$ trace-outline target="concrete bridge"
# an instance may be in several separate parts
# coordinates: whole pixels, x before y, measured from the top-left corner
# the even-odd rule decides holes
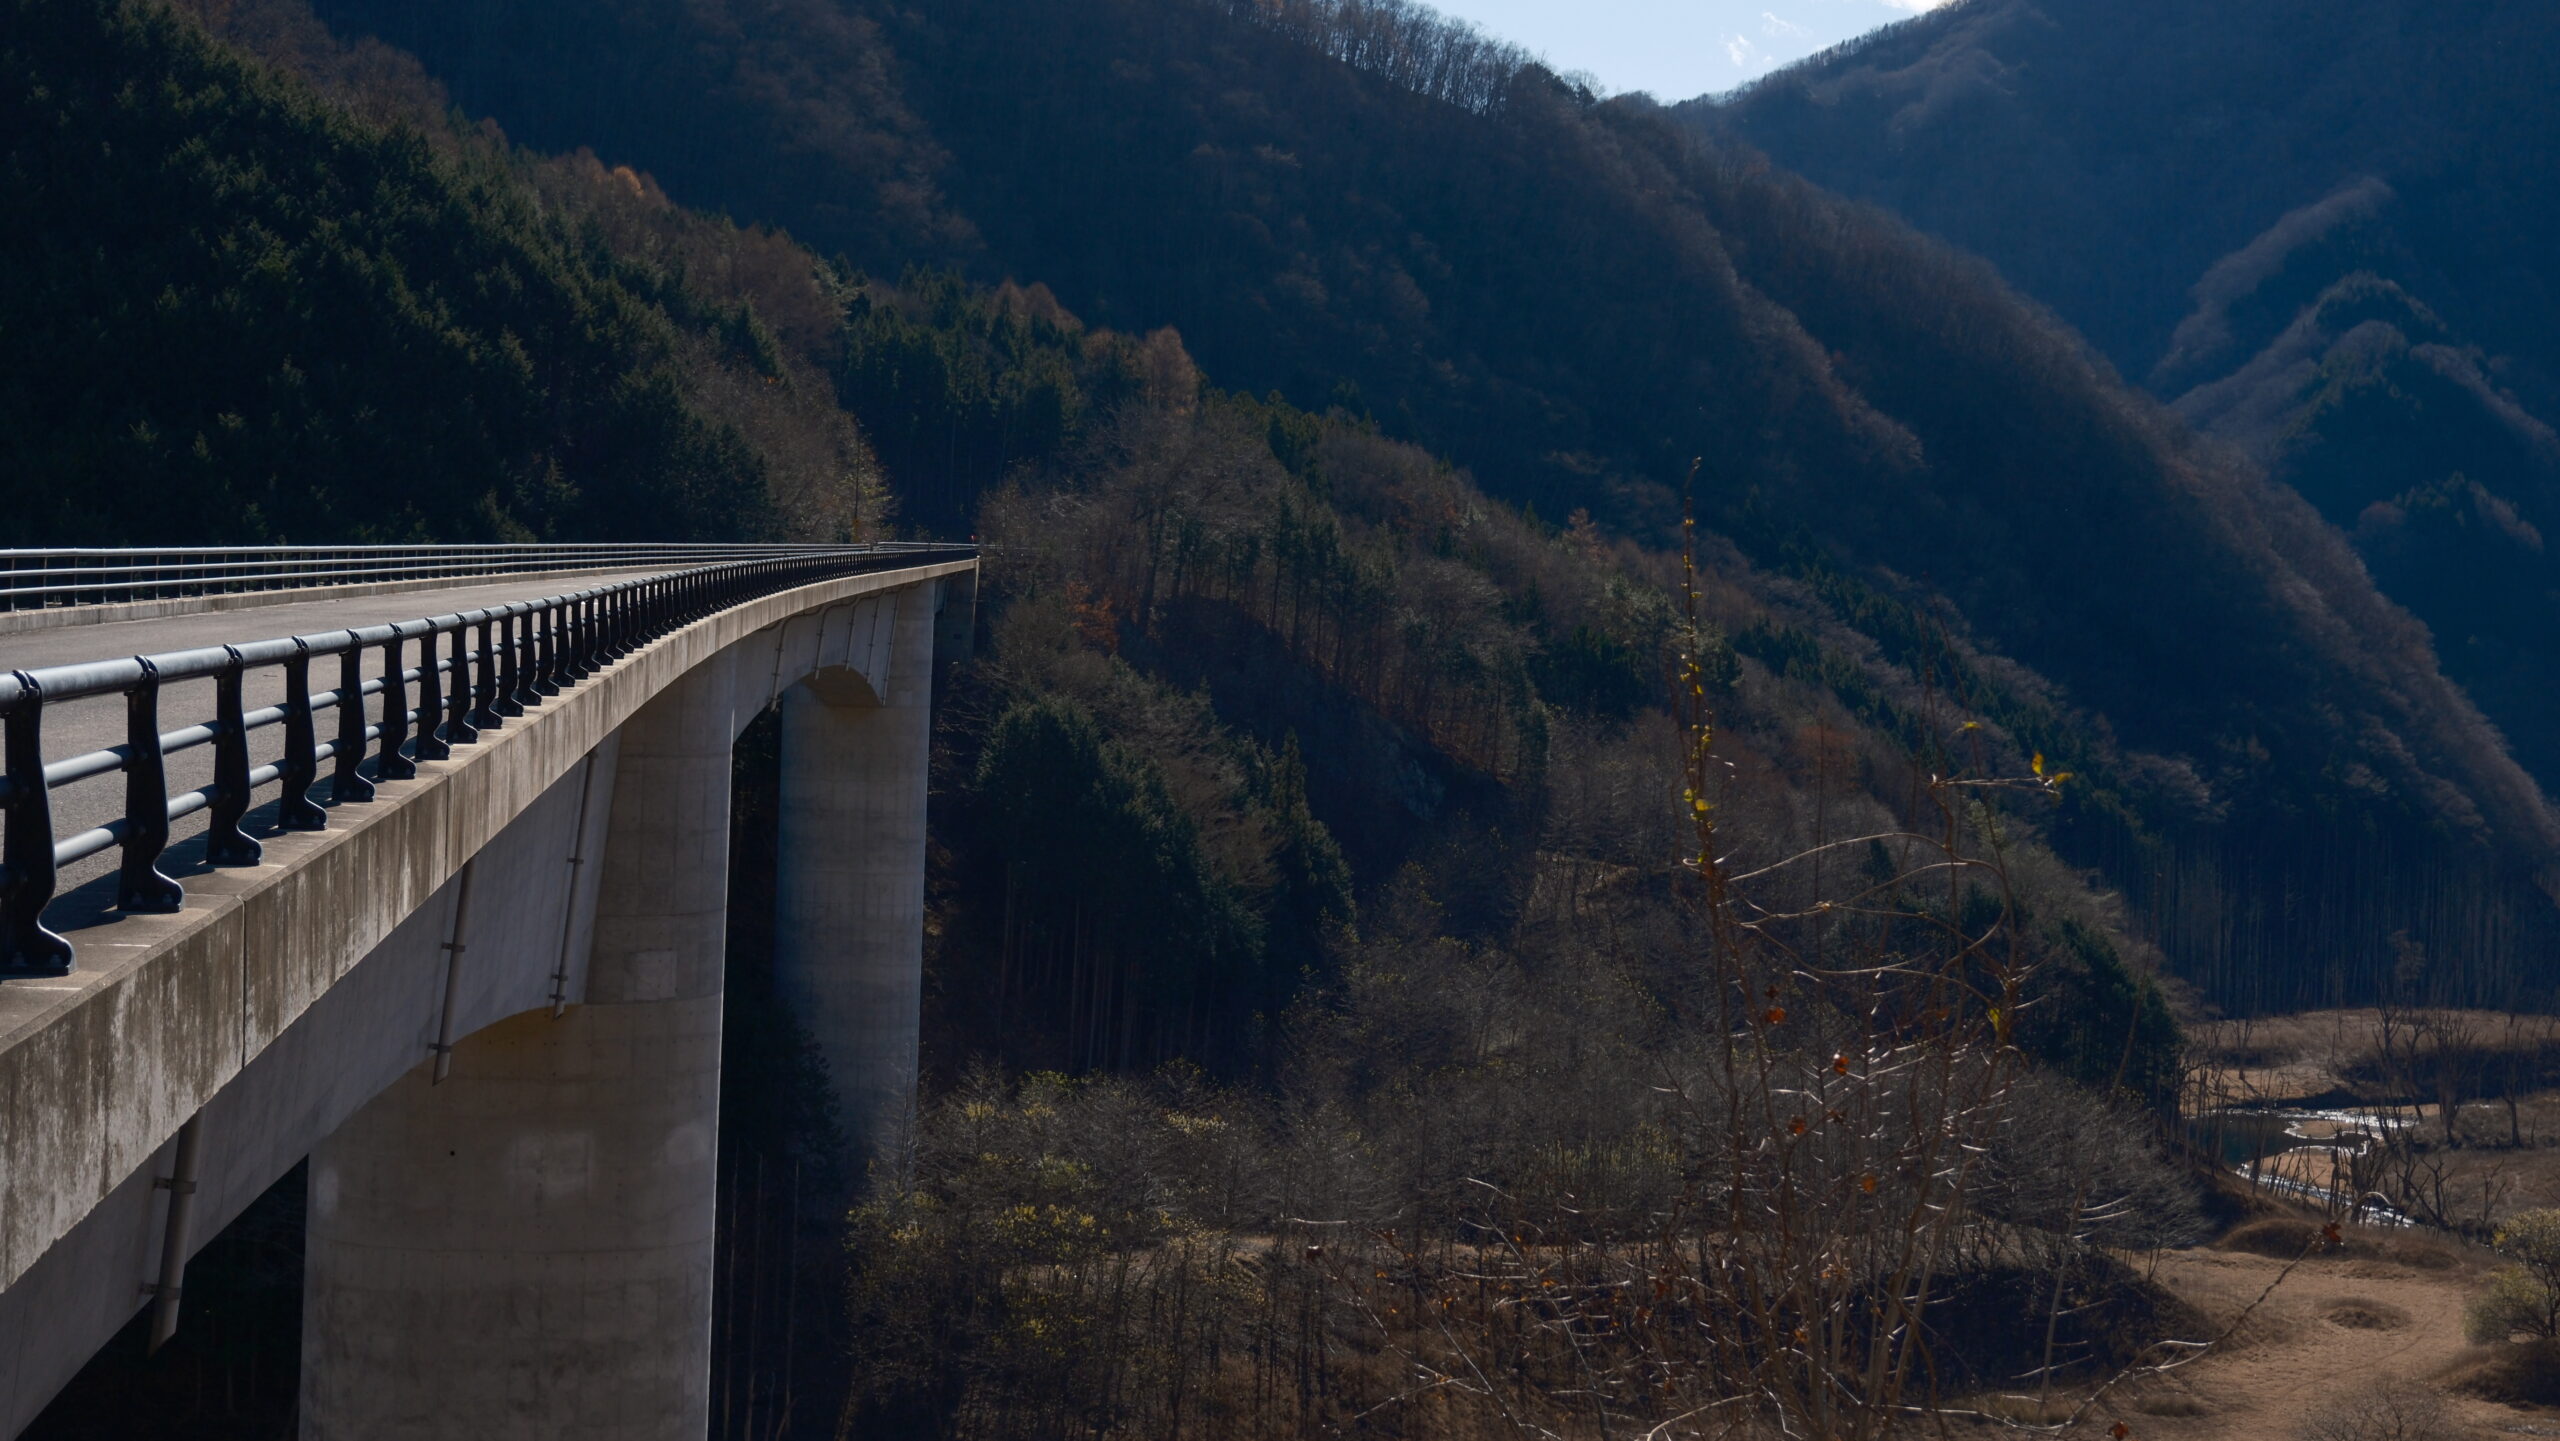
[[[912,1100],[922,910],[925,782],[933,665],[968,644],[977,564],[966,548],[520,548],[0,558],[0,714],[7,718],[0,843],[0,1436],[15,1435],[108,1338],[146,1307],[162,1334],[181,1316],[185,1259],[302,1158],[310,1157],[301,1415],[305,1438],[678,1438],[706,1432],[731,746],[743,725],[778,700],[784,735],[777,964],[802,1022],[818,1040],[856,1148],[895,1146]]]

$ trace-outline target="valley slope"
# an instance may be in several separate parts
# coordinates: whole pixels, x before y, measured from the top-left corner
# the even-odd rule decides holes
[[[2440,656],[2546,784],[2560,776],[2560,561],[2549,545],[2560,511],[2560,271],[2547,242],[2560,194],[2548,157],[2560,120],[2560,38],[2543,6],[2485,0],[2439,6],[2398,0],[2268,3],[1967,0],[1764,80],[1726,102],[1692,101],[1681,114],[1703,133],[1741,139],[1832,189],[1888,207],[1921,228],[1989,258],[2199,428],[2275,473],[2348,534],[2381,588],[2431,627]]]

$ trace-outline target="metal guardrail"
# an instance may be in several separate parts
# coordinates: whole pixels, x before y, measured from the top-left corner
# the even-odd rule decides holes
[[[205,859],[215,866],[255,865],[263,847],[241,827],[259,790],[277,785],[277,829],[314,832],[328,826],[328,811],[310,798],[326,761],[330,798],[339,804],[371,799],[375,780],[412,778],[420,762],[439,761],[664,634],[736,604],[820,580],[974,555],[972,546],[904,545],[822,547],[617,547],[604,565],[650,564],[639,552],[747,551],[754,554],[562,595],[370,627],[19,671],[0,683],[0,977],[62,975],[72,967],[73,946],[43,923],[64,866],[121,846],[115,905],[127,913],[167,913],[181,907],[184,887],[158,868],[176,820],[210,810]],[[126,741],[123,745],[47,763],[41,727],[49,705],[109,695],[126,698]],[[116,773],[125,777],[123,815],[106,825],[56,838],[51,792]],[[168,684],[207,678],[215,684],[215,714],[208,720],[161,732],[158,697]],[[167,756],[212,745],[213,783],[175,796],[168,794]],[[243,676],[266,667],[283,669],[285,700],[253,711],[244,708]],[[250,754],[252,733],[281,726],[281,754],[261,765]],[[552,555],[585,547],[501,547],[528,555],[517,568],[553,570]],[[311,689],[312,665],[334,660],[338,672],[332,689]],[[335,710],[334,735],[319,739],[319,717]],[[379,696],[378,720],[367,720],[366,699]]]
[[[194,547],[146,550],[91,548],[0,549],[0,612],[333,585],[464,578],[473,576],[690,565],[805,553],[807,546],[730,544],[524,544],[483,545]]]

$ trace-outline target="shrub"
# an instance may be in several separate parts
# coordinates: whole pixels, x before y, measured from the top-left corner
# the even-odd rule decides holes
[[[2560,1208],[2520,1212],[2496,1233],[2495,1248],[2516,1262],[2493,1275],[2488,1290],[2471,1304],[2466,1320],[2468,1334],[2476,1342],[2503,1342],[2520,1332],[2542,1339],[2560,1337]]]
[[[2493,1274],[2488,1289],[2471,1303],[2466,1312],[2466,1330],[2471,1341],[2482,1343],[2506,1342],[2521,1331],[2541,1338],[2552,1335],[2547,1319],[2550,1294],[2524,1266],[2509,1266]]]
[[[2304,1441],[2435,1441],[2455,1434],[2454,1420],[2444,1400],[2433,1391],[2408,1381],[2381,1380],[2334,1400],[2307,1419],[2297,1434]]]

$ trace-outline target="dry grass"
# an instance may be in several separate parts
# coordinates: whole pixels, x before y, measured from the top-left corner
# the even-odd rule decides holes
[[[2316,1011],[2201,1023],[2189,1028],[2194,1077],[2187,1099],[2192,1110],[2222,1105],[2277,1106],[2358,1099],[2382,1042],[2383,1012],[2373,1008]],[[2545,1052],[2560,1047],[2560,1017],[2514,1015],[2488,1011],[2439,1011],[2426,1013],[2456,1024],[2494,1049],[2526,1048]],[[2553,1121],[2560,1122],[2560,1103],[2548,1107]]]
[[[2347,1227],[2343,1246],[2301,1252],[2302,1241],[2320,1236],[2320,1222],[2305,1216],[2254,1219],[2210,1247],[2164,1254],[2155,1279],[2205,1318],[2205,1334],[2218,1334],[2245,1313],[2247,1319],[2204,1358],[2167,1374],[2145,1377],[2121,1387],[2065,1437],[2107,1437],[2117,1423],[2142,1441],[2288,1441],[2343,1399],[2381,1387],[2443,1403],[2440,1438],[2467,1438],[2509,1434],[2560,1434],[2560,1410],[2542,1409],[2560,1398],[2560,1351],[2470,1347],[2463,1340],[2462,1311],[2492,1259],[2473,1249],[2402,1230]]]
[[[2486,1401],[2517,1408],[2560,1408],[2560,1342],[2477,1346],[2462,1354],[2441,1376],[2450,1390]]]

